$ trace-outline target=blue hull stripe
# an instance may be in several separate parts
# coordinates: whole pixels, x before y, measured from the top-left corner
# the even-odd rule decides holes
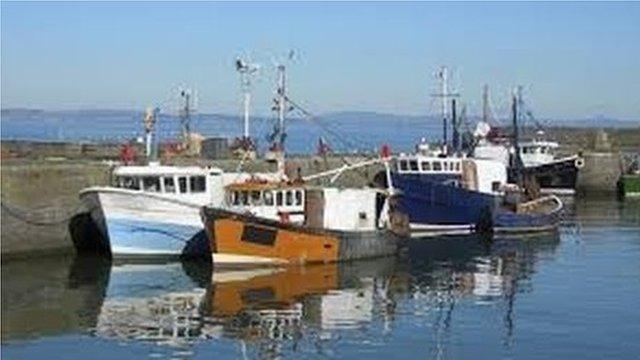
[[[183,254],[194,255],[206,255],[208,248],[201,237],[207,238],[203,234],[203,229],[198,227],[159,222],[154,222],[132,219],[110,218],[106,222],[111,251],[113,255],[132,255],[165,254],[179,255]]]

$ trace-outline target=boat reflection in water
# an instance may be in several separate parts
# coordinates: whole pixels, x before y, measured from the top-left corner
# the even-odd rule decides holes
[[[207,272],[206,266],[187,262],[168,264],[135,264],[115,265],[112,269],[105,300],[102,304],[94,334],[100,337],[152,342],[157,344],[183,347],[206,339],[231,338],[252,342],[264,340],[273,341],[294,340],[301,337],[303,325],[313,325],[322,330],[357,328],[372,321],[374,304],[388,296],[384,288],[393,274],[395,257],[351,264],[326,264],[304,267],[264,268]]]
[[[2,339],[29,338],[77,333],[125,343],[152,345],[152,351],[191,354],[195,352],[238,351],[245,355],[263,357],[316,353],[331,355],[338,349],[343,356],[363,346],[374,351],[384,345],[401,346],[393,343],[394,331],[410,332],[423,339],[437,357],[448,352],[450,330],[454,321],[458,330],[487,321],[498,323],[506,347],[512,341],[516,322],[514,309],[516,297],[528,293],[532,286],[532,276],[541,259],[552,255],[558,243],[558,237],[521,240],[507,239],[489,243],[471,238],[411,242],[406,253],[395,257],[338,264],[219,271],[206,264],[190,262],[128,264],[113,263],[98,267],[93,259],[78,258],[64,264],[65,270],[39,270],[17,264],[3,264]],[[7,271],[11,273],[12,282],[4,282]],[[29,282],[33,277],[42,279],[41,283]]]
[[[470,316],[462,310],[464,318],[458,324],[458,329],[465,326],[478,327],[472,321],[481,321],[485,325],[502,323],[502,341],[504,346],[509,348],[513,345],[516,319],[514,310],[516,297],[532,290],[532,277],[540,260],[552,257],[560,242],[559,234],[548,234],[529,237],[511,238],[502,238],[489,242],[473,237],[462,237],[453,241],[445,240],[428,242],[416,241],[410,243],[406,268],[401,272],[404,282],[399,282],[402,288],[399,292],[407,292],[412,298],[410,310],[418,317],[423,317],[433,330],[432,356],[438,358],[447,357],[449,341],[454,314],[457,308],[471,308],[482,315]]]

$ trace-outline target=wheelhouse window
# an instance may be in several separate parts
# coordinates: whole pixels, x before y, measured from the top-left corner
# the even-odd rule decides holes
[[[295,193],[295,205],[298,206],[302,205],[303,197],[302,190],[296,190]]]
[[[234,191],[230,193],[230,201],[233,205],[237,205],[236,206],[240,204],[240,197],[238,191]]]
[[[248,205],[249,203],[249,195],[248,191],[241,191],[240,194],[240,203],[243,205]]]
[[[455,165],[455,171],[460,171],[460,166],[461,166],[460,162],[456,162]]]
[[[282,191],[277,191],[276,194],[276,205],[278,206],[282,206],[283,204],[283,195]]]
[[[268,206],[273,206],[274,204],[274,199],[273,192],[271,191],[264,191],[263,196],[264,204]]]
[[[286,205],[289,206],[293,205],[293,192],[291,190],[287,190],[286,193]]]
[[[206,188],[206,184],[205,177],[203,176],[194,176],[190,177],[190,188],[192,193],[200,193],[205,192]]]
[[[160,180],[158,177],[146,176],[147,177],[143,177],[143,190],[149,192],[160,192]]]
[[[427,161],[423,161],[421,164],[423,172],[424,171],[431,171],[431,163]]]
[[[176,191],[176,189],[173,177],[164,177],[163,180],[164,188],[164,192],[167,193],[175,193]]]
[[[438,161],[434,161],[433,164],[433,170],[436,171],[441,171],[442,169],[442,163]]]
[[[125,176],[126,177],[120,177],[118,180],[118,186],[122,188],[135,190],[139,190],[140,188],[140,183],[138,178]]]
[[[498,181],[493,181],[492,184],[492,191],[495,192],[499,191],[500,189],[501,183]]]
[[[179,192],[182,193],[187,193],[188,189],[187,188],[187,178],[183,176],[182,176],[178,178]]]
[[[409,167],[411,171],[419,171],[418,167],[418,163],[417,160],[410,160],[409,163]]]
[[[406,160],[400,160],[399,164],[401,172],[402,171],[407,171],[408,169],[408,165]]]
[[[262,204],[261,199],[261,192],[256,190],[252,190],[250,194],[250,204],[253,205],[260,205]]]

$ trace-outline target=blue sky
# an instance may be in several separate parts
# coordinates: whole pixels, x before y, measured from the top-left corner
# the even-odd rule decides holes
[[[289,84],[291,96],[315,112],[361,110],[408,114],[435,113],[439,107],[429,96],[437,87],[433,74],[440,65],[448,65],[454,72],[453,82],[472,113],[480,111],[481,87],[486,82],[492,90],[492,100],[497,113],[507,112],[507,96],[512,86],[523,84],[527,99],[539,117],[564,118],[607,116],[630,119],[640,117],[640,3],[177,3],[155,2],[133,3],[17,3],[1,1],[1,107],[32,107],[48,109],[101,108],[116,109],[140,109],[172,97],[179,85],[198,89],[198,110],[205,112],[240,113],[239,82],[233,66],[234,57],[244,55],[264,65],[254,87],[255,113],[267,114],[275,76],[271,62],[285,59],[291,48],[298,54],[289,65]]]

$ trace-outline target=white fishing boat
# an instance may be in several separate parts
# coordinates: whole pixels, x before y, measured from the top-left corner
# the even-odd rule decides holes
[[[165,166],[153,164],[142,166],[120,166],[113,171],[115,179],[113,186],[91,187],[80,191],[80,198],[91,212],[91,216],[102,235],[103,247],[109,251],[113,257],[204,255],[209,254],[209,247],[202,232],[203,228],[199,214],[200,207],[209,204],[222,205],[225,185],[247,179],[251,176],[247,173],[225,173],[217,167],[175,166]],[[265,178],[273,178],[275,174],[264,174]]]
[[[115,258],[183,256],[210,257],[212,250],[205,234],[200,216],[200,208],[206,205],[216,208],[239,205],[243,198],[235,198],[236,203],[225,203],[225,187],[233,183],[241,183],[249,180],[254,183],[287,181],[284,171],[284,120],[290,101],[285,94],[285,68],[282,64],[278,69],[278,83],[276,103],[278,122],[271,140],[282,150],[277,154],[277,172],[265,173],[234,172],[226,173],[217,167],[181,166],[163,166],[152,161],[158,156],[153,132],[159,109],[149,109],[144,120],[146,135],[146,155],[150,161],[148,165],[138,166],[118,166],[113,173],[115,180],[112,186],[87,188],[81,191],[80,198],[90,211],[92,218],[102,235],[103,246]],[[255,66],[238,59],[236,69],[241,73],[244,99],[244,128],[243,139],[249,141],[249,99],[250,75],[256,70]],[[187,150],[189,145],[186,141],[190,138],[190,112],[192,108],[189,91],[180,91],[185,103],[180,112],[180,122],[182,126],[182,134]],[[251,156],[243,156],[243,161]],[[253,198],[244,200],[253,202]]]
[[[285,176],[281,173],[253,174],[245,172],[225,173],[222,169],[212,166],[164,166],[154,161],[157,152],[154,137],[154,125],[156,121],[158,109],[149,109],[144,121],[146,133],[146,154],[149,161],[148,165],[117,166],[112,173],[114,180],[110,186],[97,186],[84,189],[80,192],[80,198],[91,214],[93,220],[101,234],[102,247],[115,258],[184,256],[208,256],[210,251],[199,215],[199,208],[205,205],[223,205],[224,187],[231,183],[245,180],[251,177],[269,180],[280,180]],[[189,138],[189,94],[183,91],[182,95],[185,99],[185,105],[180,115],[185,140]]]

